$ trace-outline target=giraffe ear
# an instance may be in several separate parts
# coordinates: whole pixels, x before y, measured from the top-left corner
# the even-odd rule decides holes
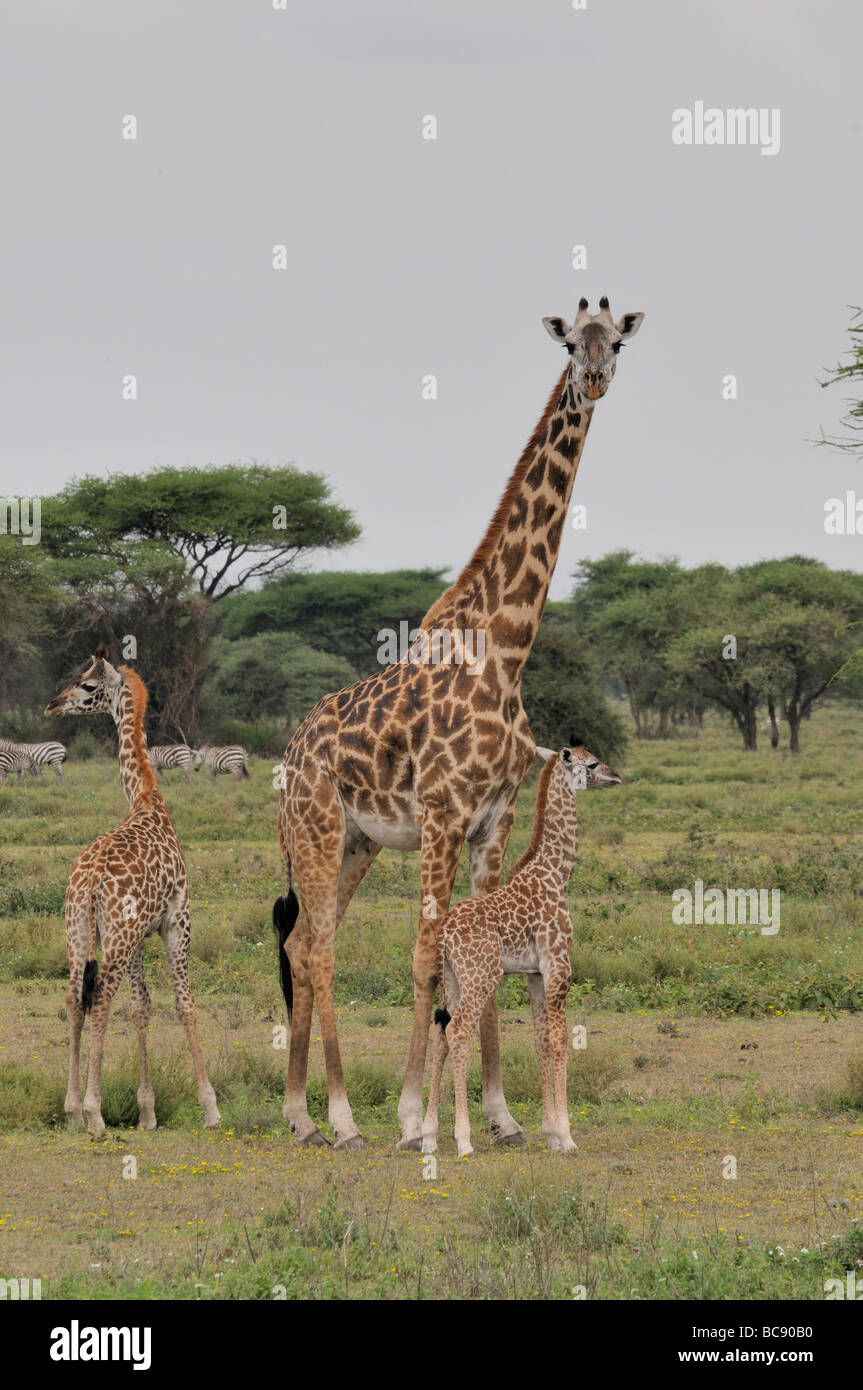
[[[550,757],[554,756],[554,750],[538,746],[535,747],[535,755],[541,757],[543,761],[547,761]]]
[[[635,336],[643,321],[644,317],[644,312],[626,313],[615,326],[623,341],[625,341]]]
[[[571,325],[567,323],[563,318],[554,316],[556,317],[543,317],[542,322],[547,331],[554,341],[561,345],[565,343],[567,335],[571,330]]]

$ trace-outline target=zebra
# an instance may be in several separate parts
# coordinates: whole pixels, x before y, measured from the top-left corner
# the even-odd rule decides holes
[[[192,756],[192,750],[185,744],[155,746],[147,750],[151,764],[155,770],[160,771],[176,768],[183,768],[186,784],[190,783],[190,772]]]
[[[213,778],[219,773],[232,773],[237,779],[250,777],[245,766],[249,756],[247,751],[239,745],[216,747],[206,745],[194,750],[194,758],[195,772],[199,771],[203,764],[209,767]]]
[[[40,769],[44,766],[51,765],[58,779],[63,780],[62,763],[67,759],[67,749],[63,744],[57,741],[45,741],[36,743],[27,743],[15,745],[30,756]]]
[[[21,746],[5,742],[0,744],[0,784],[5,783],[9,774],[15,771],[20,782],[25,771],[30,771],[34,778],[41,778],[41,768],[36,762],[30,753]]]

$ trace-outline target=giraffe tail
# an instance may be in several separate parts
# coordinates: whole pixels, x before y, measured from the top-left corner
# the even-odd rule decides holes
[[[281,987],[285,1000],[289,1022],[292,1018],[293,1000],[293,985],[290,962],[284,948],[288,937],[295,926],[299,913],[299,902],[294,891],[291,887],[286,894],[277,898],[273,906],[273,924],[278,940],[279,963]]]
[[[88,957],[85,963],[81,986],[81,1007],[85,1014],[91,1011],[97,989],[98,963],[95,958],[96,936],[94,894],[94,879],[92,875],[88,888],[88,912],[89,926]]]

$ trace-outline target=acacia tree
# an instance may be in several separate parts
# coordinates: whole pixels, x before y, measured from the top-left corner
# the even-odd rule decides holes
[[[193,736],[207,666],[205,658],[207,603],[191,583],[182,559],[154,541],[128,545],[123,566],[108,557],[78,557],[56,562],[61,584],[52,622],[54,636],[50,646],[50,664],[55,681],[65,679],[70,670],[85,663],[94,648],[94,632],[107,643],[115,659],[129,658],[141,661],[147,674],[151,736],[188,739]],[[134,638],[135,647],[129,652],[129,638]]]
[[[350,513],[330,500],[329,486],[321,476],[289,467],[271,468],[255,463],[206,470],[162,468],[143,476],[115,474],[105,479],[89,476],[71,482],[58,495],[42,500],[42,544],[61,566],[65,596],[64,639],[57,648],[69,658],[82,645],[91,650],[93,629],[109,641],[134,636],[142,659],[146,650],[153,719],[160,734],[194,737],[202,688],[206,677],[209,611],[248,583],[285,572],[311,551],[347,544],[360,533]]]
[[[670,646],[687,628],[697,622],[705,603],[715,601],[717,590],[728,581],[727,571],[715,564],[685,572],[676,560],[633,563],[632,552],[618,551],[598,561],[586,561],[579,567],[573,601],[576,624],[585,626],[599,654],[605,673],[619,683],[626,693],[639,738],[652,735],[651,715],[658,711],[660,738],[668,735],[671,721],[704,706],[696,687],[688,679],[686,669],[669,661]]]
[[[331,502],[328,483],[321,475],[301,472],[292,466],[273,468],[255,463],[209,469],[160,468],[142,476],[115,474],[105,479],[89,476],[71,482],[60,494],[43,500],[43,537],[51,552],[69,557],[98,554],[123,562],[131,546],[148,539],[167,548],[182,560],[202,596],[215,603],[253,581],[265,579],[288,570],[309,552],[343,546],[361,534],[349,511]]]
[[[850,305],[852,312],[852,318],[848,328],[851,346],[844,355],[851,360],[839,363],[829,370],[826,379],[819,383],[823,388],[831,385],[863,382],[863,309]],[[846,397],[846,403],[851,407],[841,422],[849,432],[843,437],[831,437],[824,434],[823,430],[817,443],[846,452],[863,454],[863,401]]]
[[[733,604],[725,600],[721,619],[714,613],[706,614],[702,623],[686,631],[673,643],[669,653],[669,663],[707,699],[729,712],[740,732],[745,750],[754,751],[757,747],[757,708],[769,691],[772,671],[764,626],[765,606]]]
[[[837,623],[838,612],[815,605],[784,603],[771,610],[762,627],[762,635],[767,647],[771,688],[781,692],[790,735],[790,751],[800,752],[800,725],[816,701],[825,695],[842,666],[849,649],[849,632],[846,624]]]
[[[745,602],[759,602],[768,605],[759,630],[770,669],[768,708],[775,725],[775,699],[779,699],[789,726],[791,752],[799,752],[800,721],[809,716],[815,703],[829,693],[855,647],[855,630],[863,617],[863,576],[849,571],[831,571],[821,562],[804,557],[794,556],[739,568],[736,578]]]
[[[52,614],[59,596],[56,566],[42,547],[23,547],[17,535],[0,534],[0,703],[5,707],[23,701],[31,704],[31,686],[34,694],[42,661],[41,656],[42,643],[52,632]]]

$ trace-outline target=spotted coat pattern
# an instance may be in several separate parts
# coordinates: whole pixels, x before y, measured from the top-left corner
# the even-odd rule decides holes
[[[604,299],[598,315],[591,317],[583,300],[573,326],[559,319],[545,321],[548,332],[571,356],[517,465],[481,543],[458,579],[431,608],[422,623],[423,632],[485,633],[485,662],[433,664],[407,659],[320,701],[294,735],[283,759],[278,825],[289,891],[295,879],[302,910],[284,946],[290,962],[293,991],[291,1043],[283,1114],[302,1142],[324,1142],[306,1107],[306,1083],[313,1002],[317,1004],[328,1080],[329,1118],[339,1148],[362,1145],[345,1090],[333,1000],[335,931],[352,895],[382,846],[421,850],[421,907],[413,961],[414,1023],[399,1110],[402,1148],[421,1148],[422,1083],[438,960],[438,929],[447,911],[458,859],[465,843],[469,844],[471,893],[481,895],[497,887],[512,823],[516,791],[534,755],[534,744],[520,694],[521,677],[539,625],[567,517],[570,497],[595,401],[608,389],[622,341],[636,332],[643,315],[628,315],[615,326]],[[501,1083],[496,1006],[492,996],[482,1016],[483,1107],[495,1141],[522,1142],[521,1130],[506,1106]]]
[[[140,1083],[138,1092],[139,1128],[152,1129],[156,1123],[146,1041],[152,1006],[142,970],[145,939],[157,931],[163,938],[174,984],[177,1012],[186,1030],[196,1076],[198,1095],[208,1127],[220,1123],[215,1095],[207,1077],[197,1032],[196,1015],[188,978],[190,935],[189,901],[185,865],[174,827],[148,758],[142,724],[148,696],[142,680],[128,667],[113,668],[101,648],[79,680],[54,698],[44,712],[52,716],[110,711],[117,727],[121,778],[130,809],[121,826],[98,837],[75,861],[68,881],[65,903],[66,940],[70,974],[66,1008],[69,1031],[70,1066],[65,1108],[71,1127],[77,1127],[86,1115],[90,1134],[103,1133],[100,1082],[104,1041],[111,1004],[124,973],[130,972],[131,1012],[139,1043]],[[86,1093],[82,1102],[79,1085],[81,1034],[88,1009],[92,1008],[92,1034]],[[99,940],[103,950],[97,974],[95,952]]]
[[[436,1017],[438,1029],[428,1105],[423,1128],[423,1152],[437,1150],[438,1112],[442,1071],[448,1051],[452,1055],[456,1110],[455,1133],[460,1157],[472,1155],[467,1099],[467,1071],[470,1040],[483,1011],[504,974],[523,973],[527,976],[542,1083],[543,1131],[550,1148],[574,1151],[567,1112],[566,1093],[567,1046],[566,1001],[571,982],[572,921],[564,895],[578,852],[578,829],[575,802],[576,787],[613,785],[621,779],[580,745],[551,755],[540,779],[531,843],[502,886],[483,898],[470,897],[452,908],[443,923],[440,942],[443,1009]]]

